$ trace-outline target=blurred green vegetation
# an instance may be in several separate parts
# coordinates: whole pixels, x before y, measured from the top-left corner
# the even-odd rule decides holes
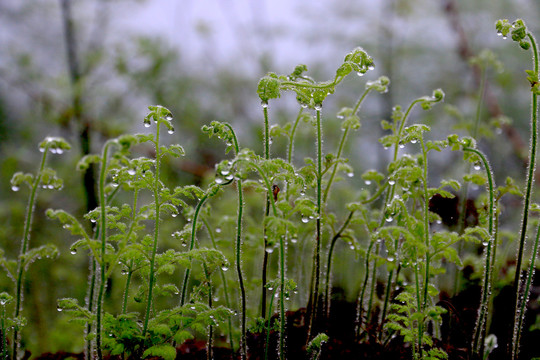
[[[104,140],[129,131],[142,132],[142,119],[147,105],[160,104],[170,109],[175,116],[177,131],[164,141],[181,143],[188,155],[185,159],[166,161],[163,179],[166,184],[206,184],[213,173],[214,164],[224,158],[224,146],[204,136],[199,128],[213,120],[228,121],[236,128],[242,145],[262,152],[262,115],[255,91],[258,79],[269,70],[288,74],[297,63],[277,66],[279,54],[268,50],[253,56],[252,69],[237,67],[234,62],[224,63],[210,50],[210,58],[200,55],[198,63],[183,56],[189,49],[179,50],[158,35],[119,35],[109,41],[105,33],[94,39],[92,31],[101,21],[111,24],[121,10],[117,4],[140,6],[138,1],[85,1],[74,3],[71,15],[61,11],[60,1],[23,1],[0,4],[0,21],[3,33],[0,66],[0,245],[11,259],[18,256],[27,198],[26,191],[12,192],[9,180],[15,171],[33,171],[38,161],[37,143],[46,135],[62,135],[74,145],[70,153],[50,158],[50,164],[66,182],[62,192],[42,190],[39,195],[31,239],[32,248],[51,241],[59,248],[61,255],[57,260],[44,259],[31,265],[26,276],[24,314],[29,322],[23,333],[24,346],[34,353],[61,350],[81,351],[84,342],[71,334],[83,333],[83,328],[67,322],[63,313],[55,312],[57,299],[65,297],[85,298],[89,263],[83,254],[69,255],[69,247],[73,241],[59,225],[46,219],[43,212],[50,207],[61,207],[81,217],[90,201],[81,174],[75,171],[75,164],[84,152],[83,133],[88,126],[89,152],[98,152]],[[528,90],[523,70],[529,66],[528,54],[518,52],[509,42],[497,41],[493,23],[499,18],[524,17],[534,33],[540,33],[540,5],[534,1],[472,1],[386,0],[377,14],[372,12],[368,1],[352,5],[345,1],[329,2],[324,10],[298,12],[312,27],[290,31],[287,36],[308,46],[320,44],[333,45],[308,56],[300,54],[317,80],[327,79],[346,52],[360,44],[375,58],[377,74],[390,76],[392,82],[388,96],[369,99],[361,112],[362,128],[352,135],[344,153],[358,173],[371,168],[383,171],[390,157],[376,141],[383,133],[379,120],[389,117],[392,105],[403,104],[440,86],[446,93],[445,106],[433,110],[424,117],[436,137],[457,131],[466,135],[466,123],[472,123],[478,98],[478,80],[466,57],[487,48],[494,52],[505,68],[504,72],[487,71],[488,88],[481,116],[482,124],[489,124],[495,116],[504,115],[513,121],[498,134],[480,139],[480,147],[489,155],[498,184],[508,176],[524,180],[523,157],[527,149],[529,119]],[[324,110],[325,151],[335,151],[340,132],[336,111],[349,104],[362,92],[365,80],[375,80],[375,74],[368,79],[348,78]],[[353,298],[361,279],[350,267],[359,258],[341,241],[335,250],[343,260],[335,264],[334,286],[349,284],[347,297]],[[245,243],[247,286],[251,299],[258,299],[258,277],[262,255],[260,240],[247,238]],[[229,239],[234,235],[233,193],[225,193],[223,199],[213,200],[216,213],[231,213],[230,218],[223,218],[218,243],[226,251]],[[308,284],[309,262],[298,264],[295,259],[312,253],[307,241],[300,240],[289,247],[291,277],[301,284]],[[457,154],[442,153],[431,164],[431,179],[451,178],[464,171],[464,165],[456,165]],[[301,126],[298,130],[294,160],[301,164],[303,157],[313,153],[314,133],[310,126]],[[271,122],[279,124],[296,116],[296,101],[292,95],[271,109]],[[259,228],[263,212],[260,197],[247,197],[246,228]],[[168,234],[183,226],[184,218],[165,222],[160,248],[179,247]],[[106,302],[113,313],[119,311],[122,287],[110,284]],[[113,12],[114,17],[88,19],[80,14],[94,6]],[[350,198],[351,188],[338,185],[333,193],[333,204],[341,204]],[[515,216],[519,210],[505,212],[501,220],[502,229],[517,231]],[[66,48],[74,47],[78,73],[70,71]],[[315,26],[325,12],[338,21],[323,29]],[[13,292],[13,282],[0,272],[0,291]],[[285,157],[286,145],[276,138],[272,152]],[[292,308],[306,305],[307,290],[293,299]],[[509,209],[519,209],[519,200],[510,198],[503,204]],[[364,185],[357,176],[346,181],[356,190]],[[271,257],[270,279],[277,274],[277,257]],[[63,21],[69,20],[73,26],[70,41]],[[363,23],[363,32],[346,31],[357,23]],[[175,273],[172,282],[180,283],[180,271]],[[471,197],[478,197],[481,191],[472,189]],[[256,40],[264,50],[265,37]],[[344,208],[330,209],[343,216]],[[124,282],[120,275],[111,282]],[[504,250],[512,257],[512,247]]]

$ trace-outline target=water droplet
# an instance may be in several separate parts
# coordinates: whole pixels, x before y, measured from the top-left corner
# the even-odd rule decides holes
[[[400,149],[402,149],[406,146],[404,144],[400,143],[399,146]]]
[[[50,152],[53,154],[57,154],[57,149],[55,148],[50,148]]]
[[[222,231],[223,230],[219,227],[218,226],[215,230],[216,233],[221,233]]]
[[[173,118],[172,114],[170,113],[168,113],[165,117],[166,120],[171,121]]]
[[[152,125],[148,122],[146,123],[144,123],[144,127],[148,128],[149,127]]]
[[[77,249],[75,248],[74,248],[70,250],[70,252],[73,256],[74,255],[77,253]]]
[[[273,287],[269,286],[268,289],[269,291],[273,291]]]
[[[268,140],[268,142],[270,145],[273,144],[273,139],[271,136]]]
[[[506,40],[507,38],[507,36],[502,36],[502,39]]]
[[[416,139],[411,139],[411,141],[409,141],[413,144],[415,144],[419,141]]]
[[[172,128],[168,130],[168,134],[173,134],[174,132],[174,128]]]
[[[226,265],[224,265],[220,268],[224,271],[228,271],[229,267]]]
[[[224,180],[220,178],[216,178],[215,180],[216,184],[221,184],[225,181]]]
[[[383,146],[384,151],[385,150],[389,150],[390,148],[390,146]]]
[[[122,275],[127,275],[128,274],[128,270],[126,269],[122,269],[121,272]]]
[[[116,183],[115,183],[111,183],[111,186],[114,188],[116,188],[120,185]]]
[[[176,218],[178,215],[178,213],[173,213],[170,215],[174,218]]]
[[[345,118],[344,115],[338,115],[336,116],[338,119],[342,119],[341,120]],[[342,130],[344,130],[343,128]]]
[[[394,257],[390,256],[386,259],[390,262],[393,262],[394,261]]]
[[[482,243],[483,246],[487,246],[488,245],[488,241],[486,240],[485,239]]]
[[[348,171],[347,176],[350,178],[354,177],[354,173],[353,172],[349,172]]]
[[[21,189],[17,186],[14,185],[11,187],[12,191],[16,192],[20,190]]]
[[[301,192],[300,190],[300,195],[302,196],[306,196],[304,195],[306,194],[304,190],[302,190]]]
[[[268,106],[268,102],[263,100],[261,101],[261,105],[263,108],[267,108]]]
[[[128,174],[133,176],[134,175],[136,174],[136,170],[134,169],[129,169],[127,172]]]
[[[298,239],[295,237],[294,236],[291,240],[291,243],[295,244],[296,242],[297,244]]]
[[[352,244],[348,247],[352,250],[356,249],[354,248],[356,247]]]
[[[366,185],[369,185],[373,182],[370,180],[366,180],[364,181]]]
[[[195,306],[191,306],[190,308],[191,310],[195,310],[197,308]]]
[[[269,254],[273,253],[274,249],[272,246],[267,246],[265,249],[265,251]]]
[[[479,163],[475,163],[473,167],[474,167],[474,170],[478,170],[477,171],[481,169],[481,165]]]
[[[436,219],[436,223],[439,225],[442,224],[442,220],[438,219],[437,221]]]
[[[390,185],[395,185],[396,181],[394,180],[389,180],[388,183]]]
[[[219,297],[217,296],[216,295],[213,299],[214,303],[215,302],[219,301]]]
[[[57,310],[58,312],[62,312],[63,310],[63,308],[59,306],[58,305]]]
[[[54,189],[54,185],[53,184],[49,184],[48,186],[47,184],[47,189],[52,189],[50,190]]]
[[[375,66],[373,65],[369,65],[368,68],[368,70],[374,70]]]
[[[357,71],[357,75],[360,77],[361,77],[365,75],[365,72],[363,72],[359,71],[358,73]]]
[[[1,301],[0,299],[0,305],[2,305],[2,306],[6,304],[7,302],[7,300],[6,299],[2,299]]]
[[[63,154],[64,150],[60,148],[57,148],[56,150],[57,154]]]
[[[309,222],[309,218],[305,216],[302,216],[301,222],[302,221],[303,223],[307,223]]]
[[[235,177],[231,174],[228,175],[224,178],[227,180],[231,180]]]
[[[221,175],[225,176],[229,174],[231,172],[227,169],[225,169],[221,171]]]
[[[43,153],[45,150],[45,148],[43,147],[39,147],[39,151]]]
[[[393,221],[393,217],[392,216],[389,216],[386,218],[386,222],[392,222]]]

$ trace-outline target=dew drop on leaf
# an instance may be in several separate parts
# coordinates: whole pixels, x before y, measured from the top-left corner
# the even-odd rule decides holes
[[[225,265],[224,265],[220,268],[224,271],[228,271],[229,267]]]
[[[128,174],[132,176],[136,174],[136,170],[134,169],[129,169],[127,172]]]
[[[144,126],[147,128],[151,126],[151,124],[149,123],[144,123]]]
[[[57,148],[56,151],[57,154],[62,154],[64,152],[63,149],[59,148]]]
[[[174,133],[174,129],[169,129],[168,132],[168,134],[173,134]]]
[[[396,181],[395,183],[395,180],[390,180],[388,181],[389,185],[395,185]]]
[[[309,218],[306,216],[302,216],[301,222],[302,221],[303,223],[307,223],[309,222]]]
[[[269,246],[265,248],[265,251],[270,254],[271,253],[273,253],[274,249],[272,246]]]
[[[223,179],[219,178],[216,178],[215,180],[216,184],[222,184],[224,182]]]
[[[222,231],[223,230],[219,227],[218,226],[215,230],[216,233],[221,233]]]
[[[368,185],[370,185],[372,182],[369,180],[365,180],[365,184]]]
[[[16,192],[20,190],[20,188],[19,187],[14,185],[14,186],[11,187],[12,191]]]
[[[351,178],[354,176],[354,173],[352,172],[348,172],[347,175],[350,179]]]
[[[74,255],[77,253],[77,249],[74,248],[70,250],[70,252],[73,256]]]
[[[58,305],[57,310],[58,312],[62,312],[63,310],[63,308],[59,306]]]
[[[393,221],[393,217],[390,216],[386,218],[386,222],[392,222]]]

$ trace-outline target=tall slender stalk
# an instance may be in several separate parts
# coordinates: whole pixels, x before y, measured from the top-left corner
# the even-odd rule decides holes
[[[44,169],[48,151],[50,146],[47,141],[45,146],[39,168],[31,187],[31,190],[26,212],[23,234],[20,253],[17,264],[16,291],[14,317],[18,318],[22,310],[22,298],[23,282],[25,270],[24,257],[29,247],[30,235],[33,219],[33,215],[35,207],[37,192],[41,181],[42,173]],[[17,360],[17,354],[19,346],[19,338],[18,328],[15,326],[13,338],[13,358]]]
[[[266,227],[264,224],[263,229],[263,238],[264,246],[262,274],[261,295],[261,317],[265,319],[266,313],[266,306],[267,288],[266,290],[269,254],[266,250],[268,246],[267,239]],[[270,159],[270,143],[269,126],[268,103],[263,101],[262,105],[263,109],[264,123],[264,157],[267,161]],[[270,194],[268,191],[266,194],[265,212],[264,215],[266,218],[269,214],[270,208]]]
[[[155,281],[155,260],[159,236],[160,214],[161,201],[160,196],[161,185],[160,178],[161,150],[159,145],[160,135],[160,122],[156,120],[156,136],[154,142],[156,155],[155,156],[155,177],[153,187],[153,191],[155,210],[154,237],[153,242],[153,246],[150,261],[150,267],[148,295],[143,326],[143,337],[145,337],[147,332],[149,319],[152,306],[153,294],[153,289]]]
[[[228,285],[224,269],[220,269],[220,275],[222,280],[225,303],[226,307],[230,309],[231,307],[228,290]],[[207,230],[211,240],[214,250],[219,250],[215,241],[215,236],[210,225],[207,220],[203,216],[202,220]],[[228,325],[229,341],[231,349],[234,351],[234,341],[232,333],[232,325],[231,316],[228,316]]]
[[[97,297],[96,310],[96,340],[97,356],[99,360],[103,359],[101,344],[102,340],[102,317],[103,297],[106,284],[106,263],[105,258],[107,235],[106,197],[105,196],[105,181],[107,173],[107,169],[108,151],[113,142],[108,140],[104,145],[102,150],[100,174],[98,186],[99,195],[100,213],[99,231],[100,237],[100,259],[98,260],[99,266],[100,279]]]
[[[481,301],[478,313],[472,344],[472,353],[482,358],[485,330],[488,312],[488,308],[491,296],[491,289],[493,270],[493,263],[494,259],[491,252],[495,251],[496,229],[495,225],[496,219],[494,193],[494,187],[493,174],[490,166],[484,154],[477,149],[465,147],[464,151],[473,153],[477,155],[483,163],[488,181],[489,207],[488,228],[489,238],[485,254],[484,278],[483,279],[481,295]]]
[[[517,359],[519,351],[519,344],[521,328],[518,326],[523,322],[524,313],[519,311],[521,302],[525,300],[521,291],[521,271],[525,246],[526,245],[527,229],[532,190],[534,181],[534,176],[536,164],[536,156],[538,129],[537,121],[538,117],[538,95],[532,90],[531,101],[531,130],[529,164],[527,173],[526,188],[523,209],[518,252],[516,262],[516,267],[514,281],[514,291],[516,295],[514,310],[514,322],[512,340],[512,346],[511,353],[512,359]],[[539,63],[537,45],[533,35],[528,32],[526,32],[532,46],[535,78],[534,81],[538,82]]]
[[[321,107],[317,107],[316,111],[317,150],[317,166],[316,170],[317,190],[316,194],[317,198],[316,228],[315,241],[313,272],[314,278],[313,284],[313,289],[310,295],[308,309],[308,330],[307,341],[311,341],[311,334],[312,328],[317,318],[319,295],[320,269],[320,254],[322,230],[322,135],[321,112]]]

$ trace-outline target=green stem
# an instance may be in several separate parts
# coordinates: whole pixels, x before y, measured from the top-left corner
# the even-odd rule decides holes
[[[42,158],[38,172],[35,177],[32,186],[28,204],[27,207],[21,249],[18,261],[17,268],[16,297],[16,302],[14,314],[15,319],[19,316],[22,309],[22,295],[23,281],[25,269],[24,258],[29,247],[30,235],[33,219],[33,214],[35,207],[37,192],[45,165],[47,154],[50,146],[47,144],[44,149]],[[18,328],[16,327],[14,331],[13,340],[13,358],[16,359],[19,344],[18,333]]]
[[[301,118],[301,114],[303,113],[303,109],[301,106],[297,116],[292,128],[289,140],[288,149],[288,163],[292,165],[292,160],[294,149],[294,138],[298,124]]]
[[[488,228],[489,238],[485,255],[484,277],[481,294],[481,300],[473,339],[472,348],[473,354],[477,355],[482,358],[486,320],[488,313],[488,308],[491,296],[491,285],[493,270],[494,259],[491,252],[494,251],[495,229],[496,216],[495,211],[494,188],[493,174],[488,161],[482,152],[473,148],[464,148],[463,150],[467,152],[471,152],[477,155],[483,163],[488,181],[489,207]]]
[[[153,294],[153,289],[155,281],[155,263],[159,234],[160,212],[161,203],[160,202],[160,192],[161,188],[160,183],[160,174],[161,150],[159,145],[160,135],[160,123],[156,121],[156,136],[154,144],[155,144],[156,157],[155,164],[155,181],[153,185],[153,191],[155,207],[155,218],[154,235],[152,252],[150,260],[150,265],[149,284],[143,328],[143,339],[146,335],[152,306]]]
[[[323,203],[326,203],[330,188],[333,182],[335,175],[337,171],[338,165],[337,161],[341,158],[342,153],[347,136],[350,129],[348,126],[343,131],[343,132],[339,145],[336,159],[336,163],[333,167],[333,169],[327,185],[325,189],[323,199]],[[369,89],[366,89],[357,101],[353,110],[352,115],[356,115],[359,109],[361,104],[369,92]]]
[[[420,311],[424,312],[426,305],[427,307],[430,267],[430,246],[429,223],[429,205],[428,182],[428,164],[427,153],[423,137],[421,137],[420,140],[422,149],[423,157],[423,163],[424,167],[423,172],[424,209],[424,241],[426,249],[426,256],[425,271],[424,286],[423,303],[422,307]]]
[[[266,334],[266,340],[265,347],[264,360],[268,360],[268,353],[270,337],[270,331],[272,314],[273,304],[273,300],[272,300],[269,307],[267,319]],[[276,290],[275,287],[272,293],[271,299],[273,299],[275,295]]]
[[[106,282],[106,263],[105,258],[107,235],[106,199],[105,196],[105,182],[107,170],[107,166],[108,152],[109,148],[112,144],[112,142],[108,140],[103,147],[100,173],[98,189],[99,193],[100,211],[100,220],[99,224],[100,228],[99,232],[100,236],[101,247],[99,256],[100,278],[96,308],[96,337],[97,355],[99,360],[103,358],[101,346],[102,336],[101,338],[103,303],[103,298]]]
[[[312,304],[308,308],[308,332],[307,341],[311,341],[311,334],[312,328],[317,317],[318,305],[320,274],[320,254],[322,230],[322,225],[321,221],[322,213],[322,138],[321,110],[317,109],[316,111],[317,131],[317,194],[316,192],[317,200],[316,239],[314,254],[314,262],[313,266],[314,276],[314,283],[313,290],[310,296],[309,304]]]
[[[267,293],[266,289],[268,265],[269,254],[266,250],[268,245],[267,241],[266,224],[263,227],[263,239],[265,252],[264,250],[263,255],[262,279],[261,290],[261,316],[263,319],[266,315],[266,301]],[[269,123],[268,106],[267,104],[263,106],[264,124],[264,158],[269,161],[270,158],[270,146]],[[264,216],[266,217],[269,215],[270,199],[270,192],[266,192],[266,200]]]
[[[225,271],[221,268],[220,275],[222,280],[225,303],[226,307],[230,309],[231,307],[228,291],[228,284],[225,275]],[[210,225],[208,221],[204,217],[200,220],[202,220],[208,232],[214,249],[218,251],[218,248],[215,240],[215,236]],[[231,315],[228,318],[228,327],[230,347],[234,352],[234,341],[232,331],[232,326]]]
[[[521,270],[525,245],[528,221],[528,216],[536,163],[537,133],[538,101],[538,96],[532,91],[531,122],[530,158],[527,175],[526,190],[524,201],[521,230],[514,281],[514,291],[516,295],[514,310],[514,322],[512,342],[512,359],[516,359],[519,351],[519,334],[521,330],[517,325],[521,322],[525,314],[519,313],[520,303],[522,297],[520,293],[521,277]],[[534,68],[535,73],[538,74],[539,69],[538,52],[536,42],[532,34],[527,33],[531,43],[533,52]]]
[[[191,237],[188,252],[193,250],[195,246],[197,226],[198,217],[201,209],[206,200],[210,197],[208,192],[202,196],[197,205],[195,209],[193,218],[192,222]],[[180,306],[183,306],[185,303],[190,274],[190,268],[188,267],[185,272],[184,277],[181,294],[180,302]]]

